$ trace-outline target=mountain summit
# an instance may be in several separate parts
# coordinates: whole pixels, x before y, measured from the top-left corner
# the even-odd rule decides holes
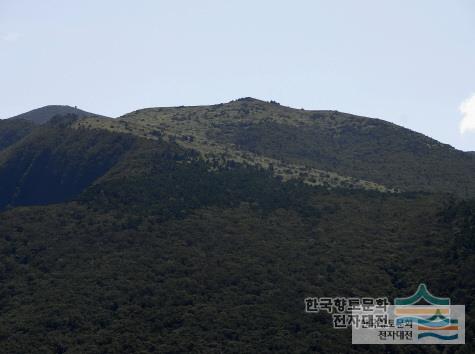
[[[24,119],[32,122],[36,124],[43,124],[45,123],[55,116],[62,115],[70,114],[74,114],[80,117],[95,116],[95,114],[73,107],[66,105],[48,105],[43,107],[35,109],[19,115],[9,118],[10,119]]]

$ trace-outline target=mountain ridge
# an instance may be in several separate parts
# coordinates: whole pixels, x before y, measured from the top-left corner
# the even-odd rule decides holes
[[[161,138],[198,151],[205,158],[215,162],[228,161],[260,165],[265,168],[272,168],[276,174],[285,180],[302,178],[309,184],[377,189],[390,191],[401,190],[441,191],[450,192],[456,189],[458,194],[475,193],[475,184],[469,181],[469,176],[475,174],[475,160],[472,156],[417,132],[377,118],[369,118],[336,111],[320,110],[308,110],[286,107],[274,102],[267,102],[251,98],[245,98],[208,106],[189,106],[146,108],[126,114],[114,120],[102,120],[98,118],[88,118],[78,121],[76,127],[107,130],[132,134],[150,139]]]
[[[37,159],[35,149],[29,136],[41,128],[44,135],[43,141],[55,141],[49,136],[59,134],[59,130],[47,127],[61,126],[83,132],[77,136],[86,144],[87,136],[98,130],[121,135],[131,135],[140,139],[162,141],[178,145],[183,149],[196,151],[212,170],[229,164],[248,165],[267,170],[274,176],[284,181],[301,181],[309,185],[327,188],[362,189],[384,192],[434,192],[453,193],[460,196],[475,195],[475,183],[471,177],[475,174],[475,155],[462,152],[419,133],[380,119],[363,117],[337,111],[317,110],[308,111],[248,97],[214,105],[144,108],[114,119],[101,116],[63,115],[39,125],[17,117],[12,119],[0,121],[0,138],[5,137],[0,143],[0,170],[5,176],[20,173],[11,171],[6,166],[15,166],[16,156],[28,156],[32,159]],[[54,151],[55,147],[35,144],[46,151]],[[61,160],[67,161],[66,155]]]

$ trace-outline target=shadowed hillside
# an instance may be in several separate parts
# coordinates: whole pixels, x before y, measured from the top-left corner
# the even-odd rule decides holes
[[[1,150],[15,143],[20,140],[31,132],[34,128],[35,124],[29,121],[21,119],[16,120],[0,120],[0,150]]]
[[[8,206],[46,204],[66,201],[76,196],[85,188],[110,169],[124,152],[133,144],[134,137],[114,134],[103,131],[79,131],[68,128],[67,116],[41,126],[10,148],[0,152],[0,209]]]

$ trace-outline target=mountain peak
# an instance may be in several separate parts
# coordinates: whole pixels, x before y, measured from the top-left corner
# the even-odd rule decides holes
[[[43,124],[47,122],[55,116],[59,115],[74,114],[80,117],[94,116],[95,114],[81,110],[76,107],[65,105],[48,105],[18,115],[8,119],[24,119],[32,122],[36,124]]]
[[[271,100],[267,101],[251,97],[243,97],[245,98],[240,98],[230,102],[243,102],[248,103],[265,104],[270,104],[279,105],[281,104],[274,100]],[[286,107],[289,108],[291,107]]]
[[[239,98],[234,101],[238,102],[266,102],[252,97],[242,97],[244,98]],[[232,100],[231,102],[233,102]]]

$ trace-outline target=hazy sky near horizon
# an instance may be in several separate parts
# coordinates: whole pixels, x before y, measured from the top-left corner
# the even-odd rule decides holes
[[[440,1],[436,0],[281,1],[215,0],[137,1],[103,0],[0,0],[0,118],[6,118],[48,104],[68,104],[92,112],[115,117],[140,108],[162,106],[214,104],[248,96],[305,109],[332,109],[387,120],[420,132],[463,150],[475,150],[475,0]]]

